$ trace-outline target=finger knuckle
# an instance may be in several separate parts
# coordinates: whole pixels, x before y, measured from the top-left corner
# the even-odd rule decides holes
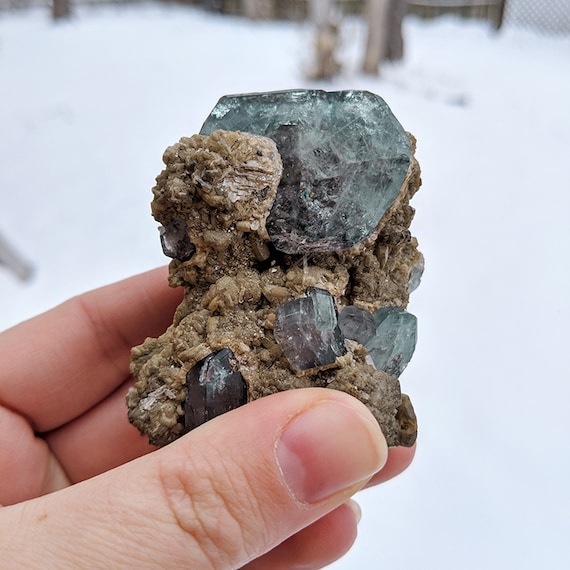
[[[265,541],[261,533],[265,532],[263,512],[246,472],[237,466],[228,464],[228,459],[220,457],[214,452],[209,457],[187,458],[176,465],[166,464],[160,470],[160,483],[172,520],[182,533],[194,556],[200,557],[206,566],[213,569],[235,567],[236,563],[242,564],[259,554],[256,550],[256,545]]]

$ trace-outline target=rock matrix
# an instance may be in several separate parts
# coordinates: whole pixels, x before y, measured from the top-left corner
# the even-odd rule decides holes
[[[160,224],[160,240],[165,255],[171,258],[169,284],[186,290],[171,326],[159,338],[150,338],[132,350],[132,371],[137,381],[127,396],[129,420],[156,445],[164,445],[209,419],[252,400],[283,390],[317,386],[345,391],[362,401],[377,419],[390,446],[414,444],[418,427],[410,399],[401,393],[399,378],[413,355],[417,333],[416,318],[406,311],[410,291],[418,286],[424,261],[409,230],[414,211],[408,203],[421,184],[413,136],[406,133],[381,98],[365,91],[329,92],[303,90],[222,97],[208,118],[200,134],[183,138],[164,152],[165,167],[153,189],[152,215]]]

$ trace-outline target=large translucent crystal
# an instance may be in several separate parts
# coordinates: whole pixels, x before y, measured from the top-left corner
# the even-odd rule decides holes
[[[301,371],[324,367],[334,363],[336,359],[346,353],[343,336],[338,326],[335,306],[333,297],[327,291],[317,288],[308,288],[306,297],[283,303],[277,307],[274,331],[275,338],[293,369]]]
[[[289,91],[225,96],[220,100],[203,125],[201,134],[209,134],[218,129],[247,132],[267,136],[275,141],[283,162],[283,174],[272,209],[267,220],[267,229],[272,242],[278,250],[290,254],[344,250],[352,248],[369,236],[398,195],[407,174],[412,152],[409,137],[382,98],[367,91],[326,92],[318,90],[295,90]]]

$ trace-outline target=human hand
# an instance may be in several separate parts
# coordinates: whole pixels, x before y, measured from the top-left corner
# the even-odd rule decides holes
[[[0,505],[0,567],[5,568],[227,568],[270,569],[319,568],[344,555],[356,537],[357,507],[348,499],[363,486],[380,483],[405,469],[413,458],[413,449],[393,448],[388,451],[376,421],[362,404],[344,393],[322,389],[293,390],[260,399],[208,422],[168,446],[148,454],[153,449],[127,420],[125,394],[132,381],[129,372],[130,347],[140,343],[147,336],[158,336],[169,325],[182,293],[166,286],[166,272],[162,268],[77,297],[0,335]]]

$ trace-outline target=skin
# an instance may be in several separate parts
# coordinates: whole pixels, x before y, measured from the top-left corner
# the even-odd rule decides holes
[[[169,325],[182,293],[166,286],[167,270],[161,268],[77,297],[0,335],[0,567],[5,568],[227,568],[270,569],[320,568],[343,556],[355,540],[360,508],[350,499],[361,488],[382,483],[404,470],[411,463],[415,449],[388,448],[374,419],[363,405],[344,393],[322,389],[292,390],[261,399],[208,422],[165,448],[156,450],[127,422],[125,395],[133,380],[129,373],[130,348],[150,336],[158,336]]]

